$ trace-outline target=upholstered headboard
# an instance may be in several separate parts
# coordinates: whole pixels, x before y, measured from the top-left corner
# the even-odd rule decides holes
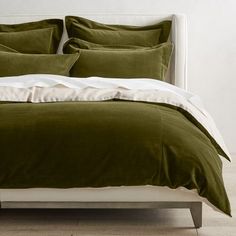
[[[177,14],[167,15],[145,15],[139,14],[135,15],[129,14],[92,14],[88,13],[84,14],[74,14],[74,13],[70,15],[76,15],[87,18],[104,23],[117,24],[143,25],[153,24],[163,20],[168,19],[172,20],[172,29],[171,36],[170,40],[174,43],[174,50],[172,58],[171,65],[169,73],[167,77],[167,81],[177,86],[182,88],[187,89],[187,39],[186,16]],[[62,15],[7,15],[5,16],[0,16],[0,24],[22,23],[29,21],[35,21],[48,18],[63,18],[65,17]],[[59,51],[60,53],[62,46],[63,42],[67,39],[66,31],[65,30]]]

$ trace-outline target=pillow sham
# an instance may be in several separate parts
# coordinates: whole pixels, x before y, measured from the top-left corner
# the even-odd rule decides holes
[[[53,28],[47,28],[45,29],[41,29],[33,30],[18,32],[0,32],[0,43],[9,47],[12,47],[19,52],[26,53],[36,53],[34,54],[43,53],[45,54],[52,53],[51,43],[52,39]]]
[[[69,55],[49,54],[25,54],[13,52],[0,51],[0,77],[7,76],[14,76],[28,74],[52,74],[68,76],[70,71],[72,67],[79,57],[79,53]]]
[[[4,45],[0,44],[0,52],[13,52],[17,53],[17,51],[11,48]]]
[[[66,16],[65,19],[66,27],[69,37],[75,37],[92,42],[100,44],[117,45],[122,45],[120,44],[128,45],[149,46],[153,46],[159,43],[162,43],[167,41],[169,37],[171,26],[171,21],[164,21],[157,24],[146,26],[140,26],[118,25],[109,25],[100,23],[80,17],[72,16]]]
[[[70,38],[69,40],[64,43],[63,48],[65,48],[69,45],[71,47],[78,47],[82,49],[141,49],[146,48],[148,47],[133,45],[105,45],[94,43],[84,40],[77,38]]]
[[[16,50],[23,53],[56,53],[62,36],[63,30],[63,20],[59,19],[48,19],[40,21],[18,24],[14,24],[8,25],[4,24],[0,24],[0,44],[3,44]]]
[[[172,44],[168,42],[151,47],[141,47],[139,48],[131,46],[124,46],[124,48],[115,48],[92,44],[88,42],[84,43],[84,41],[79,39],[71,39],[65,44],[63,49],[64,53],[75,53],[80,52],[81,54],[79,60],[75,64],[70,72],[72,77],[88,77],[93,76],[117,78],[150,78],[164,80],[168,67],[172,51]]]

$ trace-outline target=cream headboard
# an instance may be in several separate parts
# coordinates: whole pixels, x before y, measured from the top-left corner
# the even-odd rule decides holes
[[[168,19],[172,20],[172,25],[171,40],[174,44],[174,50],[172,59],[171,66],[167,80],[171,83],[177,86],[182,88],[187,89],[187,37],[186,16],[177,14],[169,15],[145,15],[139,14],[135,15],[129,14],[92,14],[88,13],[78,14],[73,13],[72,15],[76,15],[100,22],[112,24],[121,24],[140,25],[144,25],[153,24],[163,20]],[[20,23],[30,21],[35,21],[48,18],[65,18],[61,15],[7,15],[5,16],[0,16],[0,24],[9,24]],[[66,31],[64,31],[63,39],[61,43],[60,50],[63,43],[67,39]]]

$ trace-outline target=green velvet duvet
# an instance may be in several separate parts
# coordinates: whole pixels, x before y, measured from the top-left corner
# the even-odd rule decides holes
[[[199,194],[225,213],[230,215],[230,207],[222,179],[222,163],[218,154],[217,147],[194,120],[179,109],[161,104],[155,104],[140,102],[114,101],[100,102],[41,103],[37,104],[27,103],[0,103],[0,188],[21,188],[42,187],[59,188],[82,187],[91,187],[143,185],[168,186],[173,189],[181,186],[191,189],[197,189]]]

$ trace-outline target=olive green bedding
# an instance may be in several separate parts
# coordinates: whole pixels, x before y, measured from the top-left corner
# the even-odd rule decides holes
[[[0,44],[4,44],[4,45],[14,49],[22,53],[44,53],[42,54],[51,53],[56,53],[62,36],[63,30],[63,20],[59,19],[47,19],[45,20],[37,21],[18,24],[0,24]]]
[[[95,76],[111,78],[151,78],[161,80],[165,80],[166,73],[169,65],[173,46],[170,42],[163,43],[152,47],[141,47],[129,45],[125,45],[117,47],[97,44],[88,42],[77,38],[70,38],[65,44],[63,48],[63,53],[80,53],[80,57],[71,70],[71,76],[76,77],[86,77]]]
[[[115,45],[128,45],[149,46],[153,46],[159,43],[162,43],[167,41],[169,37],[171,26],[171,21],[163,21],[157,24],[150,25],[146,26],[140,26],[118,25],[110,25],[104,24],[87,19],[81,17],[73,16],[66,16],[65,21],[67,30],[69,37],[75,37],[92,42],[100,44]]]
[[[147,49],[152,47],[147,47],[135,45],[128,45],[122,44],[118,45],[100,44],[94,43],[84,40],[77,38],[70,38],[65,42],[63,46],[63,47],[65,51],[67,47],[75,48],[90,49],[108,49],[112,50],[117,49]],[[153,47],[157,46],[159,45],[156,45]]]
[[[25,54],[16,52],[10,48],[0,45],[0,77],[9,76],[13,76],[29,74],[51,74],[68,76],[72,67],[79,57],[79,53],[73,54],[65,55],[53,54]]]
[[[60,188],[83,187],[126,186],[144,185],[167,186],[173,188],[184,187],[188,189],[197,189],[199,195],[206,198],[214,205],[230,216],[230,205],[226,194],[222,177],[222,163],[218,154],[216,145],[199,123],[188,114],[179,108],[169,105],[138,102],[118,101],[114,100],[101,102],[75,102],[41,103],[37,104],[27,103],[0,103],[0,188],[26,188],[37,187]]]
[[[2,44],[0,44],[0,52],[12,52],[17,53],[19,52],[15,50]]]
[[[45,29],[39,29],[27,31],[19,32],[0,32],[0,43],[6,46],[11,47],[12,47],[16,50],[23,53],[42,53],[46,54],[52,52],[51,46],[51,42],[52,38],[53,28],[49,28]]]

